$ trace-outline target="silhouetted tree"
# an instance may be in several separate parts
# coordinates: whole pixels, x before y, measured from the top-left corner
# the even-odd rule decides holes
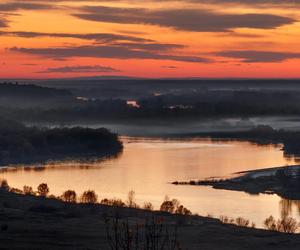
[[[64,192],[61,197],[63,201],[71,203],[76,203],[77,199],[77,195],[75,191],[73,190],[68,190]]]
[[[154,207],[152,203],[150,202],[145,202],[143,206],[143,209],[151,211],[155,210],[154,209]]]
[[[82,195],[80,199],[82,203],[94,204],[97,203],[98,197],[96,193],[94,192],[96,191],[90,190],[86,191],[82,194]]]
[[[115,199],[117,198],[111,199],[106,199],[106,198],[102,200],[101,201],[100,203],[104,205],[119,207],[124,207],[127,205],[120,199]]]
[[[135,193],[132,189],[128,194],[127,206],[133,208],[137,208],[138,206],[136,202],[135,201]]]
[[[26,195],[33,195],[34,193],[33,188],[29,186],[25,186],[27,185],[23,186],[23,193]]]
[[[5,179],[1,179],[0,182],[0,188],[5,190],[9,190],[9,186],[7,180]]]
[[[49,192],[49,188],[47,184],[45,183],[43,183],[39,185],[37,189],[38,190],[38,194],[41,196],[45,197],[47,196]]]

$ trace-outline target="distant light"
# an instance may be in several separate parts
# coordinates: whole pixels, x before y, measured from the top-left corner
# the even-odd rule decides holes
[[[138,101],[132,100],[128,100],[127,103],[127,105],[132,107],[139,108],[140,108],[140,105],[136,102]]]
[[[76,97],[77,100],[84,101],[89,101],[89,98],[83,97]]]

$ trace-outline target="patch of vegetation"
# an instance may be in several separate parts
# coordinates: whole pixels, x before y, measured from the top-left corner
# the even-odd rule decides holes
[[[282,219],[279,219],[276,221],[273,216],[269,216],[264,222],[264,225],[266,229],[274,231],[277,231],[285,233],[296,233],[299,229],[300,225],[295,219],[290,217],[286,217]]]
[[[277,130],[272,128],[271,126],[265,125],[259,125],[254,128],[250,130],[244,131],[223,132],[219,132],[199,133],[186,134],[185,137],[191,137],[195,136],[207,138],[211,138],[216,141],[221,140],[230,140],[245,141],[249,141],[255,143],[259,145],[263,145],[272,144],[283,145],[283,150],[286,156],[291,157],[296,157],[300,156],[300,131],[290,131],[282,129]]]
[[[101,157],[117,155],[121,151],[123,147],[116,134],[112,133],[105,128],[93,129],[79,127],[69,128],[55,128],[51,129],[32,127],[27,127],[15,122],[8,121],[0,119],[0,164],[4,165],[21,163],[44,162],[42,161],[71,158]]]

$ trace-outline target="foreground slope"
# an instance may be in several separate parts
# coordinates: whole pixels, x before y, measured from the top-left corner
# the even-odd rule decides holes
[[[141,210],[126,208],[117,208],[100,205],[67,204],[59,201],[31,196],[26,196],[15,194],[0,190],[0,249],[16,249],[20,250],[24,249],[73,249],[96,249],[110,249],[107,244],[106,239],[106,233],[104,219],[104,215],[117,215],[121,218],[137,219],[142,221],[148,216],[152,216],[154,213]],[[205,250],[224,249],[232,250],[237,249],[291,249],[300,249],[300,236],[280,233],[248,228],[243,228],[232,225],[225,225],[216,220],[212,219],[193,216],[195,217],[188,217],[180,223],[178,230],[178,237],[184,249],[201,249]],[[175,216],[165,213],[156,212],[156,215],[162,217],[166,224],[173,225],[178,221]]]

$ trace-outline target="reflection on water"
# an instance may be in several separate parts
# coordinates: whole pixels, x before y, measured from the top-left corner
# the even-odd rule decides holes
[[[117,197],[125,200],[129,190],[135,190],[138,203],[142,204],[146,201],[151,201],[157,209],[166,195],[172,198],[176,198],[193,212],[203,215],[211,214],[217,217],[223,215],[234,217],[242,216],[253,221],[258,225],[262,225],[263,220],[270,215],[279,218],[284,213],[288,213],[299,220],[300,216],[294,205],[287,205],[288,202],[275,195],[258,195],[252,196],[242,192],[215,190],[209,187],[185,186],[179,186],[171,185],[170,182],[177,180],[181,181],[211,177],[226,177],[236,172],[256,169],[295,164],[294,159],[286,159],[279,147],[269,146],[259,146],[244,142],[218,142],[200,139],[176,140],[133,138],[123,138],[125,148],[123,154],[116,158],[105,161],[79,162],[70,161],[63,163],[51,163],[39,166],[37,170],[28,167],[20,168],[15,168],[11,171],[2,171],[1,177],[6,178],[11,186],[22,189],[25,184],[35,188],[42,182],[48,183],[51,193],[57,195],[68,189],[74,189],[79,194],[88,189],[94,189],[98,194],[100,199]]]
[[[298,200],[292,200],[282,199],[280,202],[281,219],[282,218],[291,217],[293,214],[298,213],[300,214],[300,201]]]

